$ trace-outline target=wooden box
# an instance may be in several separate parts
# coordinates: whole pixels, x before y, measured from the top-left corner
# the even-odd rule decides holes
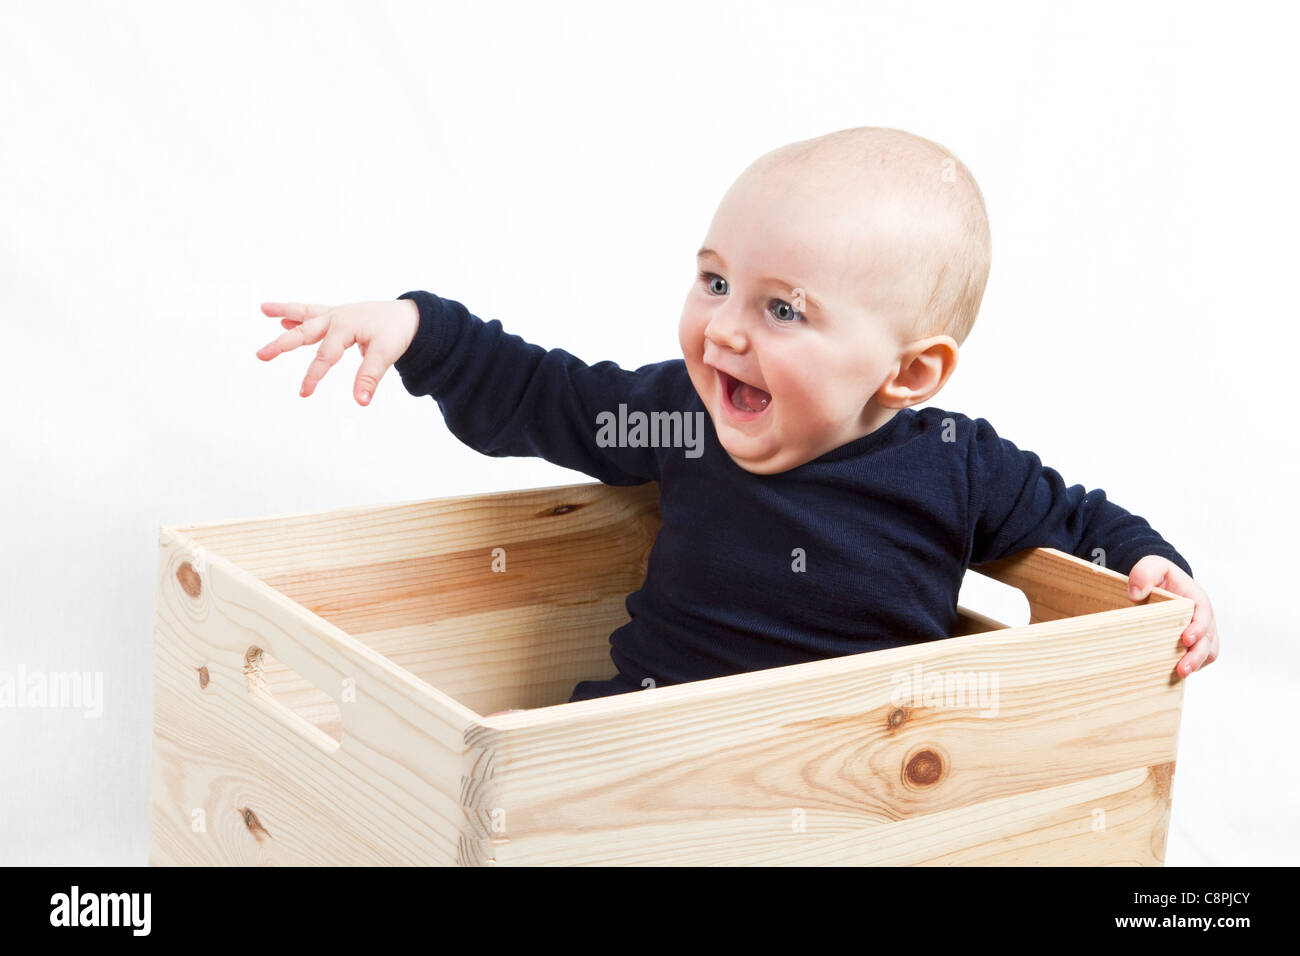
[[[656,486],[583,485],[162,528],[157,582],[150,860],[151,864],[1159,864],[1163,863],[1183,690],[1174,670],[1193,602],[1158,589],[1141,605],[1128,601],[1124,576],[1054,550],[1027,551],[978,570],[1025,592],[1032,623],[1012,628],[964,611],[961,635],[933,642],[568,704],[576,681],[611,677],[608,635],[627,620],[624,597],[640,586],[659,521]]]

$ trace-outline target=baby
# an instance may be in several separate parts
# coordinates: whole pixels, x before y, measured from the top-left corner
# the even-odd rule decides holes
[[[988,422],[932,407],[917,410],[946,384],[978,313],[990,266],[990,238],[982,196],[967,168],[945,148],[892,128],[852,128],[780,147],[751,163],[723,197],[698,254],[698,276],[685,301],[678,330],[683,357],[627,371],[609,361],[588,365],[563,349],[545,350],[471,314],[462,303],[426,292],[407,292],[394,301],[337,306],[266,302],[261,308],[289,330],[257,352],[263,361],[305,344],[322,343],[301,387],[305,397],[354,342],[364,356],[353,391],[366,406],[387,369],[394,365],[410,394],[435,398],[453,435],[484,455],[537,456],[616,486],[658,481],[662,520],[642,588],[626,600],[630,621],[610,637],[614,679],[578,683],[572,701],[949,637],[957,627],[957,594],[966,568],[1038,546],[1052,547],[1127,573],[1133,601],[1159,586],[1196,602],[1177,671],[1183,677],[1218,657],[1218,637],[1210,601],[1181,555],[1143,520],[1107,500],[1105,491],[1066,486],[1059,474],[997,434]]]

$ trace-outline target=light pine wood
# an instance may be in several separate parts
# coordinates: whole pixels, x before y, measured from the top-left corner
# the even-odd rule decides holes
[[[1021,552],[995,562],[974,566],[974,570],[1021,590],[1027,597],[1030,607],[1030,623],[1057,620],[1128,606],[1127,577],[1113,572],[1103,573],[1098,565],[1054,549],[1039,548]],[[1172,593],[1156,588],[1148,599],[1152,603],[1176,598]]]
[[[658,523],[657,486],[582,485],[162,528],[157,596],[150,862],[157,864],[1139,864],[1163,863],[1183,691],[1173,672],[1192,602],[1159,589],[1139,605],[1127,600],[1124,576],[1047,548],[977,568],[1025,592],[1034,623],[1016,629],[962,608],[957,636],[946,640],[568,704],[574,682],[612,676],[607,636],[626,620],[625,596],[640,585]],[[951,680],[966,674],[997,681],[997,700],[957,697]],[[901,701],[898,693],[920,676],[921,696]],[[947,677],[951,694],[925,697]]]
[[[594,484],[484,496],[464,497],[246,521],[180,526],[171,530],[236,565],[323,620],[354,637],[480,713],[564,702],[578,681],[612,677],[608,635],[628,620],[624,601],[643,582],[649,551],[659,526],[656,484],[616,489]],[[492,572],[494,548],[505,549],[505,573]]]
[[[458,799],[465,730],[475,722],[471,711],[212,553],[163,530],[156,618],[150,863],[209,864],[451,863],[457,858],[464,814]],[[339,743],[306,719],[261,694],[249,664],[249,651],[261,647],[341,702],[344,678],[356,683],[356,701],[338,703],[345,727]],[[196,811],[202,811],[204,830],[196,832]]]

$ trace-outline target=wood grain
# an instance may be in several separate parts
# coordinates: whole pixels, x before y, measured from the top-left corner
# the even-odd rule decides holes
[[[1142,604],[1128,602],[1124,576],[1047,548],[1023,553],[977,569],[1025,592],[1034,623],[1015,629],[963,608],[957,635],[947,640],[567,704],[574,682],[612,676],[607,636],[626,620],[625,595],[640,585],[658,523],[657,486],[580,485],[161,529],[157,588],[150,860],[156,864],[1025,864],[1160,864],[1164,858],[1183,686],[1173,673],[1192,602],[1158,589]]]

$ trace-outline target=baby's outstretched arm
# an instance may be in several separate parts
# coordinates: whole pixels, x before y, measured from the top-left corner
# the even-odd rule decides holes
[[[545,349],[505,330],[499,319],[483,320],[458,301],[420,290],[403,294],[419,307],[419,327],[409,349],[394,365],[411,395],[431,397],[437,402],[447,427],[459,440],[480,453],[496,457],[538,457],[614,485],[638,484],[660,479],[659,450],[644,443],[614,441],[598,424],[622,407],[647,413],[674,408],[684,400],[683,389],[693,392],[684,371],[668,361],[625,370],[610,360],[588,364],[562,348]]]
[[[395,300],[332,306],[265,302],[261,308],[288,330],[256,353],[264,361],[303,345],[321,343],[299,391],[305,398],[351,345],[357,344],[364,359],[353,386],[356,401],[367,406],[385,371],[395,367],[410,395],[434,397],[451,432],[466,445],[487,456],[536,456],[617,486],[659,480],[658,449],[643,443],[611,443],[598,424],[615,410],[670,411],[683,400],[690,381],[669,363],[659,363],[628,371],[609,361],[588,365],[562,349],[545,349],[506,332],[498,320],[484,321],[456,301],[425,292],[409,292]]]

